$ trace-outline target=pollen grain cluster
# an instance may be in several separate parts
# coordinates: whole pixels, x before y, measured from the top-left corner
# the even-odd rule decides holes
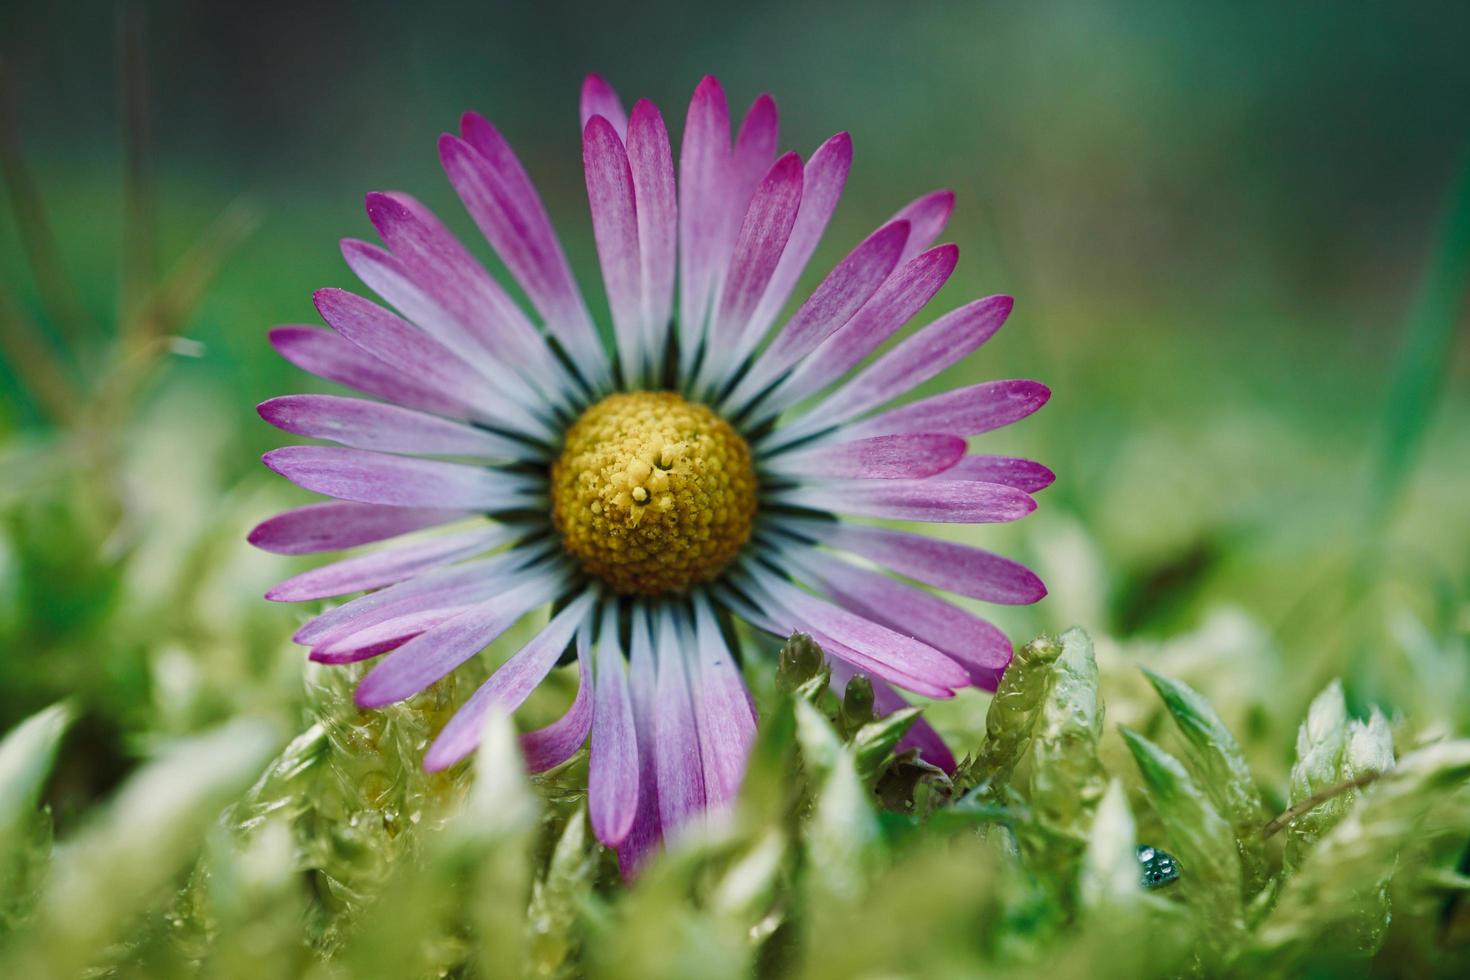
[[[756,482],[748,444],[729,424],[704,405],[692,403],[669,391],[613,394],[589,408],[567,431],[564,450],[551,469],[552,517],[566,547],[588,571],[619,593],[651,596],[683,590],[715,578],[748,540],[756,507]]]

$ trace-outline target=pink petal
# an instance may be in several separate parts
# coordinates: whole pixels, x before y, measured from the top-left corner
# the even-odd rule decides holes
[[[964,456],[968,444],[963,438],[944,434],[911,434],[900,436],[878,437],[782,452],[764,464],[773,473],[800,478],[811,477],[867,479],[921,479],[946,471]]]
[[[706,803],[701,747],[691,694],[691,684],[687,659],[695,653],[685,649],[678,638],[672,612],[664,611],[660,617],[657,644],[657,663],[656,698],[658,707],[654,720],[655,760],[660,823],[665,837],[676,834],[680,828],[703,813]]]
[[[578,692],[565,714],[550,725],[522,734],[520,740],[521,749],[529,772],[538,773],[547,771],[563,764],[575,754],[586,741],[593,724],[592,675],[590,659],[585,650],[578,648],[579,683]]]
[[[756,722],[749,695],[707,599],[700,595],[695,602],[694,645],[698,652],[699,664],[695,689],[695,713],[699,731],[707,805],[713,808],[734,799],[742,782],[751,745],[754,741]]]
[[[548,434],[545,424],[533,418],[521,404],[499,394],[487,378],[447,348],[409,323],[367,300],[342,290],[329,288],[316,291],[314,301],[323,318],[339,333],[355,345],[417,383],[442,391],[455,403],[469,406],[477,419],[512,426],[528,434],[543,436]]]
[[[654,720],[659,714],[659,681],[653,653],[653,642],[648,634],[648,618],[643,609],[635,606],[632,618],[632,651],[628,659],[628,685],[634,707],[634,729],[638,737],[638,811],[634,815],[634,825],[617,850],[617,866],[626,879],[632,879],[656,847],[663,832],[659,823],[659,772],[654,761]]]
[[[367,207],[370,219],[416,285],[433,300],[435,307],[454,319],[471,337],[503,363],[527,366],[545,383],[561,383],[566,377],[533,324],[499,284],[427,207],[402,192],[368,194]]]
[[[471,511],[436,508],[405,508],[349,502],[333,501],[309,505],[284,512],[260,523],[249,533],[248,542],[263,550],[279,554],[296,555],[339,550],[386,539],[470,517]]]
[[[406,699],[424,690],[486,647],[523,616],[533,609],[550,601],[564,583],[564,572],[554,571],[531,576],[521,585],[472,607],[411,640],[378,663],[363,679],[356,690],[355,703],[362,708],[375,708]]]
[[[504,581],[494,585],[479,582],[462,584],[453,588],[445,588],[420,598],[401,598],[372,610],[332,630],[309,650],[309,660],[325,663],[350,663],[374,657],[397,648],[417,636],[444,623],[512,586],[514,582]],[[417,579],[411,579],[399,585],[409,584]]]
[[[785,305],[820,241],[834,211],[848,175],[852,158],[852,141],[846,132],[836,134],[818,147],[805,166],[800,209],[778,266],[756,310],[750,317],[751,324],[746,338],[753,348],[764,337]]]
[[[480,740],[486,716],[493,704],[509,714],[519,707],[555,666],[566,647],[581,626],[588,620],[594,602],[592,595],[584,594],[573,601],[553,618],[537,635],[486,680],[445,726],[425,755],[424,768],[430,771],[438,771],[446,768],[473,752]],[[585,672],[578,699],[583,697],[582,691],[588,687]]]
[[[703,337],[712,294],[716,287],[725,256],[726,217],[732,192],[730,130],[727,101],[719,81],[708,75],[697,86],[689,106],[679,158],[678,190],[681,369],[687,375]]]
[[[387,250],[363,241],[344,239],[341,243],[341,252],[348,266],[361,281],[406,319],[460,359],[484,375],[496,374],[500,364],[487,351],[484,345],[443,307],[441,297],[430,293],[416,281],[405,262]]]
[[[655,721],[658,711],[656,666],[646,613],[641,607],[635,607],[632,615],[631,652],[629,664],[629,682],[639,762],[638,805],[630,831],[618,850],[620,870],[625,878],[631,879],[647,860],[661,836],[657,779]]]
[[[942,474],[942,479],[969,480],[1002,484],[1015,487],[1030,493],[1035,493],[1048,487],[1055,481],[1055,475],[1049,468],[1040,463],[1029,460],[1011,457],[988,455],[973,455],[963,459]]]
[[[267,592],[265,598],[274,601],[296,602],[332,597],[377,588],[398,582],[427,570],[484,552],[505,543],[515,532],[501,526],[488,526],[473,530],[441,536],[345,559],[301,574],[280,583]]]
[[[975,686],[991,690],[1013,655],[1009,639],[993,625],[940,598],[882,574],[864,569],[822,552],[805,548],[788,550],[786,554],[814,584],[848,610],[905,634],[911,635],[952,657],[967,669]]]
[[[381,454],[355,449],[315,446],[289,446],[266,453],[261,459],[269,468],[305,489],[342,499],[366,503],[410,507],[436,507],[490,511],[506,510],[533,502],[530,482],[524,477],[470,465]]]
[[[472,604],[506,589],[520,579],[526,566],[546,553],[544,546],[529,545],[515,547],[489,558],[472,561],[449,568],[438,569],[357,598],[320,614],[301,626],[292,637],[295,643],[315,646],[334,641],[366,627],[420,609]]]
[[[773,97],[764,93],[755,99],[747,111],[735,140],[732,156],[732,191],[728,203],[731,209],[730,218],[737,221],[746,210],[752,194],[775,160],[778,145],[779,115]]]
[[[302,370],[361,392],[379,397],[395,403],[457,418],[468,418],[476,413],[471,406],[428,384],[420,383],[416,378],[379,359],[335,332],[307,326],[289,325],[272,328],[268,340],[284,358]]]
[[[287,432],[312,438],[330,440],[349,447],[396,453],[469,456],[503,459],[524,459],[538,456],[528,445],[482,429],[399,406],[339,396],[310,394],[276,397],[256,407],[263,420]]]
[[[957,262],[958,250],[951,244],[928,250],[896,270],[849,321],[824,341],[783,384],[767,403],[771,410],[783,408],[808,395],[815,393],[848,372],[876,349],[920,310],[947,281]],[[940,426],[927,431],[948,431]]]
[[[672,310],[678,242],[678,221],[675,183],[669,137],[663,120],[656,107],[646,100],[641,100],[634,106],[628,130],[627,153],[634,186],[637,209],[639,252],[642,264],[641,279],[644,298],[645,346],[654,370],[661,368]]]
[[[810,635],[829,656],[839,658],[871,676],[884,678],[908,690],[936,699],[953,698],[953,690],[890,658],[875,657],[845,644],[807,622],[776,598],[773,593],[750,580],[741,582],[741,588],[748,590],[752,598],[750,602],[729,589],[716,589],[722,601],[753,626],[783,640],[798,631]]]
[[[955,202],[954,193],[946,188],[922,196],[900,210],[891,220],[907,220],[913,229],[901,262],[906,262],[931,245],[943,231],[953,210]]]
[[[1005,321],[1013,305],[1010,296],[996,296],[975,301],[947,314],[903,341],[846,384],[811,414],[827,426],[834,425],[910,391],[970,354],[989,339]]]
[[[776,162],[757,187],[737,234],[728,273],[716,315],[711,340],[715,350],[726,351],[733,345],[738,350],[752,314],[766,290],[787,243],[798,212],[802,192],[803,172],[799,156],[790,152]],[[707,380],[719,382],[737,365],[724,358],[706,357],[700,373]]]
[[[496,128],[475,113],[466,113],[461,119],[462,140],[447,134],[441,136],[439,150],[444,169],[472,218],[535,306],[549,331],[559,339],[580,370],[594,372],[591,380],[601,384],[607,378],[602,348],[542,202],[516,156]]]
[[[642,272],[634,184],[626,151],[611,123],[600,116],[593,116],[587,123],[583,136],[583,161],[594,234],[613,321],[617,348],[621,358],[623,378],[630,382],[639,376],[644,360],[642,341],[645,335]]]
[[[623,108],[621,101],[612,86],[598,74],[593,73],[586,76],[581,90],[580,103],[580,115],[581,127],[584,131],[590,119],[595,116],[600,116],[607,120],[621,139],[625,139],[629,127],[628,118]]]
[[[610,602],[605,608],[595,664],[595,692],[591,752],[589,762],[588,807],[594,833],[605,846],[616,848],[628,837],[637,811],[639,794],[639,762],[637,740],[623,654],[618,641],[617,606]]]
[[[799,524],[799,531],[829,546],[862,556],[885,568],[935,587],[986,601],[1004,604],[1031,604],[1046,596],[1046,587],[1035,574],[1017,562],[971,546],[902,531],[837,522],[806,521]]]
[[[995,430],[1029,416],[1047,402],[1051,391],[1042,383],[1026,380],[1006,380],[978,384],[954,390],[903,406],[857,422],[845,431],[853,437],[926,431],[943,431],[968,436]]]
[[[335,635],[310,649],[309,660],[326,664],[343,664],[360,662],[391,651],[420,635],[447,622],[472,608],[473,602],[421,608],[417,603],[411,610],[341,636]],[[480,602],[489,597],[490,591],[478,590],[481,594],[477,597]]]
[[[906,223],[884,225],[873,233],[836,266],[779,332],[725,401],[726,405],[738,411],[742,409],[840,328],[868,301],[889,276],[908,232]]]
[[[771,496],[783,503],[836,513],[889,519],[949,523],[1004,523],[1019,519],[1034,511],[1036,504],[1030,495],[1011,487],[965,481],[913,480],[850,480],[807,484],[794,489],[778,491]]]
[[[760,586],[797,619],[788,625],[791,630],[815,629],[834,639],[840,644],[879,663],[891,665],[904,674],[927,681],[937,687],[951,691],[968,686],[971,680],[963,667],[941,652],[926,644],[810,595],[795,586],[768,573],[759,575]]]

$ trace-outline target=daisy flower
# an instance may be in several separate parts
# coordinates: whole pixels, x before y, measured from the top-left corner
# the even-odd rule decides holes
[[[589,812],[596,835],[632,870],[659,840],[731,799],[741,781],[757,718],[739,667],[734,619],[776,636],[808,632],[829,656],[835,685],[859,671],[873,680],[880,711],[904,706],[899,690],[942,699],[971,684],[993,690],[1013,651],[1005,635],[972,613],[908,581],[992,603],[1034,603],[1046,589],[1026,567],[988,552],[879,522],[1008,522],[1029,514],[1052,472],[1031,460],[967,453],[969,438],[1026,417],[1047,401],[1048,388],[1031,380],[988,381],[893,407],[889,404],[973,352],[1000,328],[1013,303],[1002,295],[967,303],[877,353],[941,288],[957,264],[954,245],[934,245],[954,204],[947,190],[920,197],[859,243],[798,303],[791,296],[832,216],[851,164],[851,138],[839,132],[806,157],[777,153],[778,111],[769,95],[754,100],[733,141],[723,88],[708,77],[693,92],[676,170],[665,120],[648,100],[626,111],[608,84],[592,75],[581,92],[582,149],[590,212],[612,322],[598,330],[530,178],[497,128],[472,112],[438,146],[451,185],[527,300],[519,303],[422,204],[404,193],[370,193],[365,208],[385,246],[344,240],[345,262],[385,306],[337,288],[318,291],[314,305],[330,328],[278,326],[270,342],[292,364],[372,399],[313,393],[275,398],[258,407],[264,420],[293,434],[338,444],[290,446],[265,454],[265,465],[303,488],[337,499],[281,513],[253,530],[252,543],[285,555],[336,551],[413,534],[405,541],[325,565],[280,583],[268,598],[304,602],[364,593],[307,621],[294,636],[321,663],[378,660],[357,686],[356,703],[369,709],[408,699],[457,669],[523,618],[550,614],[538,633],[473,694],[427,749],[425,767],[442,770],[472,753],[488,710],[514,711],[563,659],[577,659],[580,692],[559,722],[522,736],[528,766],[541,771],[567,761],[590,737]],[[906,736],[929,762],[951,769],[954,757],[922,720]]]

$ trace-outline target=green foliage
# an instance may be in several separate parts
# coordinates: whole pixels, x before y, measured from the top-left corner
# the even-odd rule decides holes
[[[63,704],[57,704],[27,719],[0,742],[0,938],[10,932],[28,916],[34,905],[49,862],[51,823],[49,811],[37,808],[37,800],[52,768],[59,743],[71,721],[71,711]]]
[[[1184,683],[1146,669],[1144,673],[1164,704],[1184,740],[1186,762],[1196,782],[1208,796],[1216,811],[1229,822],[1240,849],[1240,862],[1247,887],[1254,890],[1265,884],[1266,864],[1264,841],[1259,831],[1268,819],[1261,798],[1237,741],[1206,699]]]
[[[1470,742],[1446,740],[1414,750],[1396,765],[1386,717],[1350,718],[1336,684],[1311,705],[1290,779],[1294,807],[1269,824],[1239,743],[1211,704],[1189,686],[1152,671],[1148,679],[1182,738],[1184,761],[1125,725],[1117,729],[1135,765],[1118,771],[1110,765],[1098,662],[1089,636],[1078,629],[1028,645],[986,714],[986,738],[967,770],[985,774],[963,795],[940,773],[923,807],[884,792],[916,759],[896,747],[916,711],[875,718],[866,678],[833,695],[825,672],[794,637],[780,660],[786,673],[764,713],[741,797],[729,811],[691,829],[628,884],[590,834],[581,792],[582,759],[532,780],[523,773],[511,721],[492,716],[473,766],[430,777],[416,755],[453,700],[447,687],[382,712],[360,713],[351,702],[352,671],[308,671],[308,727],[282,750],[273,726],[244,719],[165,749],[46,860],[44,838],[12,835],[12,846],[40,854],[37,899],[0,941],[5,975],[69,977],[89,969],[150,976],[417,977],[958,976],[992,972],[1106,976],[1277,975],[1367,961],[1385,949],[1393,930],[1429,920],[1470,835]],[[59,706],[29,721],[0,744],[7,814],[41,814],[36,800],[69,717]],[[1179,860],[1180,880],[1157,892],[1143,888],[1139,830]],[[1267,845],[1275,828],[1300,826],[1290,860]]]
[[[1201,936],[1212,948],[1233,942],[1243,924],[1240,920],[1242,873],[1234,832],[1180,762],[1144,737],[1126,728],[1121,731],[1141,773],[1146,793],[1168,836],[1168,848],[1177,855],[1189,883],[1184,890],[1186,900],[1196,907],[1201,918],[1214,924],[1217,930]]]
[[[1001,793],[1029,746],[1039,710],[1052,682],[1051,666],[1062,653],[1062,645],[1050,637],[1040,637],[1021,647],[1003,676],[986,716],[985,739],[977,757],[961,765],[956,781],[959,786],[978,786],[982,795],[994,797]]]
[[[1108,785],[1098,754],[1098,744],[1103,732],[1103,708],[1098,693],[1098,670],[1090,638],[1080,629],[1071,629],[1061,636],[1061,654],[1053,664],[1050,691],[1040,711],[1035,730],[1030,798],[1038,819],[1080,848],[1087,841],[1097,807]]]

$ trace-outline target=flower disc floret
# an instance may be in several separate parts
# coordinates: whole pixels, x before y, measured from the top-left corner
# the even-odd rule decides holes
[[[619,593],[653,596],[679,592],[719,576],[749,539],[756,508],[756,480],[748,444],[729,424],[710,409],[672,392],[615,393],[590,407],[567,431],[563,452],[551,468],[552,517],[566,548],[588,572]]]

